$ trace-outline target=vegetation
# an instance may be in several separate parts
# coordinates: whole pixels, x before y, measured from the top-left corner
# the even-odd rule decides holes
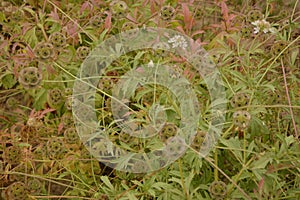
[[[209,0],[144,0],[140,1],[126,0],[58,0],[0,0],[0,7],[0,194],[0,199],[14,200],[35,199],[131,199],[169,199],[173,200],[220,199],[280,199],[295,200],[300,199],[300,53],[300,4],[299,0],[284,1],[280,0]],[[172,162],[159,164],[162,168],[151,170],[145,162],[128,163],[123,159],[124,166],[130,166],[131,171],[120,171],[105,165],[88,151],[85,138],[78,133],[78,125],[74,118],[77,112],[90,115],[85,109],[81,110],[73,95],[74,91],[85,90],[84,86],[73,89],[81,65],[101,43],[113,48],[106,52],[121,55],[100,72],[93,101],[98,124],[116,147],[132,152],[147,153],[167,145],[167,153],[164,157],[173,158]],[[201,114],[195,132],[185,152],[176,160],[176,151],[182,152],[186,142],[176,136],[181,128],[181,105],[176,95],[165,86],[157,84],[144,84],[121,82],[130,97],[130,102],[123,102],[131,111],[122,110],[112,96],[114,86],[131,71],[143,73],[144,67],[161,69],[161,65],[168,65],[174,73],[168,75],[175,80],[188,80],[197,100],[194,105]],[[129,31],[128,39],[138,37],[139,32],[149,28],[163,28],[179,32],[203,47],[209,56],[208,61],[199,56],[204,71],[199,74],[192,63],[166,49],[178,48],[187,49],[189,44],[178,35],[165,42],[155,43],[153,47],[122,53],[123,46],[118,42],[111,44],[109,39],[122,32]],[[213,60],[221,77],[227,102],[211,99],[211,93],[204,77],[211,73],[206,67],[213,63],[202,63]],[[212,103],[226,105],[227,109],[223,112],[222,133],[216,138],[209,130],[212,120],[216,117],[211,110]],[[93,140],[92,149],[101,155],[107,155],[109,145],[101,140]],[[148,128],[149,137],[142,138],[130,133],[150,123],[154,118],[156,126]],[[132,121],[124,131],[114,116],[120,113]],[[204,157],[201,152],[208,150]]]

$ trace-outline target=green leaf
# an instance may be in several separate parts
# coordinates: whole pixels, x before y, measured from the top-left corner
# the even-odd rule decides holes
[[[101,176],[100,178],[107,187],[112,191],[116,190],[114,188],[114,187],[109,180],[107,176]]]
[[[272,157],[270,155],[266,154],[265,155],[259,158],[259,159],[252,162],[251,167],[252,170],[259,169],[265,169],[269,162],[270,163],[272,161]]]
[[[44,106],[47,101],[47,89],[46,91],[43,87],[43,89],[40,89],[35,96],[35,100],[33,104],[33,106],[36,110],[40,110],[44,108]]]
[[[242,161],[241,145],[239,139],[237,138],[231,138],[228,140],[226,140],[222,138],[220,138],[220,142],[231,150],[235,157],[240,161]]]
[[[36,35],[36,27],[33,27],[33,28],[27,31],[24,35],[24,40],[27,41],[25,42],[29,44],[31,48],[35,48],[33,47],[38,43],[38,39]]]
[[[1,82],[4,88],[7,89],[11,89],[16,83],[17,82],[12,73],[8,73],[4,74],[1,78]]]

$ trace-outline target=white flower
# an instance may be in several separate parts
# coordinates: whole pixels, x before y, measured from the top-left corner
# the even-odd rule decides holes
[[[150,68],[154,67],[154,64],[152,60],[150,60],[149,64],[148,62],[148,67],[150,67]]]
[[[264,33],[269,33],[267,32],[274,33],[276,32],[276,29],[273,27],[271,27],[271,24],[264,19],[262,20],[258,20],[254,22],[250,23],[255,26],[257,27],[254,27],[254,34],[256,34],[260,32],[261,30]]]
[[[172,48],[181,47],[182,49],[186,49],[187,47],[187,43],[184,37],[179,35],[175,35],[175,36],[169,39],[168,42],[168,43],[172,44]]]

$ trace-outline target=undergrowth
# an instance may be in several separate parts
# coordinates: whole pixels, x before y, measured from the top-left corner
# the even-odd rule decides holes
[[[254,0],[176,1],[160,0],[126,1],[84,0],[64,0],[60,1],[48,0],[1,0],[0,5],[0,139],[0,199],[16,200],[33,199],[185,199],[282,199],[295,200],[300,199],[300,62],[299,58],[300,2],[296,0],[287,1],[277,0],[258,1]],[[182,157],[162,169],[147,173],[137,173],[121,172],[106,166],[91,155],[80,140],[74,122],[72,112],[74,105],[72,99],[73,85],[78,71],[83,61],[95,47],[110,37],[123,31],[147,27],[158,27],[176,30],[192,38],[207,51],[219,70],[222,78],[227,100],[227,108],[221,136],[212,151],[204,158],[200,156],[199,150],[207,146],[207,131],[212,118],[210,110],[210,95],[203,79],[192,66],[183,59],[163,50],[147,49],[127,53],[121,56],[103,71],[95,97],[95,108],[99,122],[113,143],[120,147],[133,152],[149,152],[175,135],[180,124],[178,106],[173,94],[166,88],[159,85],[132,86],[133,94],[129,107],[135,112],[135,119],[139,119],[141,124],[148,122],[152,103],[157,102],[166,107],[166,116],[168,123],[163,123],[158,136],[145,140],[130,136],[122,131],[114,120],[110,95],[113,87],[126,72],[144,65],[149,66],[159,63],[167,64],[189,81],[197,95],[201,115],[197,132],[191,145]],[[105,145],[99,142],[94,145],[100,153],[105,150]],[[168,42],[160,45],[170,46]]]

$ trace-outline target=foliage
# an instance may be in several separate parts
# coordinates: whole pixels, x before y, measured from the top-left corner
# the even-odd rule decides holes
[[[23,1],[1,0],[0,5],[0,105],[0,199],[148,199],[188,199],[287,199],[291,200],[300,199],[300,58],[299,53],[300,37],[300,2],[296,0],[287,1],[277,0],[260,1],[248,0],[171,1],[167,0],[67,0]],[[153,48],[130,52],[122,55],[101,72],[94,103],[97,119],[113,143],[125,150],[135,152],[148,152],[169,144],[167,156],[172,158],[177,150],[181,151],[186,143],[175,137],[180,127],[180,106],[174,94],[166,88],[157,84],[146,84],[142,86],[124,81],[124,93],[131,93],[131,102],[122,102],[130,108],[124,115],[134,123],[127,125],[132,132],[156,119],[156,126],[150,126],[146,133],[152,133],[159,128],[158,134],[150,139],[137,137],[120,129],[112,113],[115,103],[111,98],[113,87],[121,77],[131,70],[142,70],[141,66],[156,67],[157,62],[171,66],[174,73],[169,75],[181,82],[181,76],[188,80],[196,93],[201,116],[195,135],[189,148],[179,159],[159,170],[147,173],[133,173],[118,171],[104,165],[91,155],[77,134],[71,108],[79,105],[72,98],[73,86],[77,73],[85,59],[97,45],[121,31],[131,31],[130,37],[137,37],[136,27],[144,31],[146,27],[160,27],[179,31],[202,45],[221,73],[228,102],[221,136],[208,156],[202,157],[199,150],[208,149],[215,136],[207,131],[213,117],[210,111],[211,100],[205,81],[187,61],[165,50],[171,48],[170,42],[154,43]],[[106,145],[95,139],[93,148],[104,154]],[[118,44],[109,50],[113,54],[122,54],[122,47]],[[132,167],[139,171],[148,167],[144,162]],[[203,58],[196,57],[197,62]]]

